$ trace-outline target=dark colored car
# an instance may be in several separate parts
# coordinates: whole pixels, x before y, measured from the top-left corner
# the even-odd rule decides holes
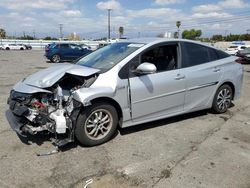
[[[24,44],[24,45],[26,49],[27,50],[31,50],[32,48],[32,46],[28,44]]]
[[[46,46],[45,49],[45,55],[47,59],[54,63],[58,63],[62,61],[72,61],[78,59],[78,58],[91,52],[92,52],[91,50],[84,48],[83,49],[80,45],[69,43],[53,43],[51,44]]]
[[[245,60],[246,63],[250,63],[250,47],[247,48],[243,50],[241,50],[236,53],[237,56],[240,57]]]

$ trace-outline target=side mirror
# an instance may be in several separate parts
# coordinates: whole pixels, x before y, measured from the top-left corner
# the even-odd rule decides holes
[[[155,65],[151,63],[145,62],[141,64],[136,68],[135,73],[141,75],[146,74],[150,74],[155,73],[157,69]]]

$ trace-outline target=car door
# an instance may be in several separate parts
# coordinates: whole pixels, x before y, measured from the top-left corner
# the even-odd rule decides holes
[[[70,44],[63,43],[58,45],[59,49],[59,52],[62,60],[70,60],[72,55],[72,51],[69,45]]]
[[[70,44],[70,59],[72,60],[76,59],[81,56],[81,47],[78,45],[74,44]]]
[[[147,119],[160,117],[176,113],[183,111],[184,98],[185,92],[185,77],[182,73],[181,69],[178,68],[179,60],[179,47],[178,42],[174,44],[170,44],[176,51],[175,60],[176,66],[170,70],[166,69],[159,70],[158,69],[156,73],[143,75],[134,75],[130,76],[129,81],[130,88],[132,120],[136,122],[137,121],[142,121]],[[139,56],[139,64],[146,62],[155,63],[156,60],[155,55],[149,55],[158,49],[158,46],[156,46],[144,53]],[[168,43],[159,47],[167,47],[164,49],[167,49]],[[158,64],[155,64],[157,68],[162,67]],[[132,70],[135,68],[131,68]]]
[[[186,77],[186,91],[184,109],[186,111],[191,111],[200,108],[204,108],[208,105],[208,101],[212,98],[216,90],[217,86],[221,79],[222,75],[222,67],[217,60],[217,55],[215,49],[204,46],[198,44],[187,42],[182,42],[182,55],[183,59],[182,61],[183,71]]]

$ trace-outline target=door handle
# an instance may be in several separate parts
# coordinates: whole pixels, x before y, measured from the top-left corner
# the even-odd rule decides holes
[[[221,69],[222,68],[216,67],[213,69],[213,72],[219,72]]]
[[[185,78],[185,75],[177,74],[175,78],[175,80],[181,80]]]

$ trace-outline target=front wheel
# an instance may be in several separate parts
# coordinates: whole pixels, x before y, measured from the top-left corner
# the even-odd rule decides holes
[[[88,107],[81,112],[77,120],[75,133],[76,137],[81,144],[85,146],[93,146],[97,145],[102,144],[110,140],[115,133],[117,129],[118,119],[118,117],[116,109],[112,105],[104,103],[97,103],[90,106]]]
[[[214,97],[212,108],[212,110],[216,113],[222,113],[226,112],[229,107],[231,106],[233,95],[232,89],[229,85],[225,84],[226,85],[222,85],[217,91]]]

